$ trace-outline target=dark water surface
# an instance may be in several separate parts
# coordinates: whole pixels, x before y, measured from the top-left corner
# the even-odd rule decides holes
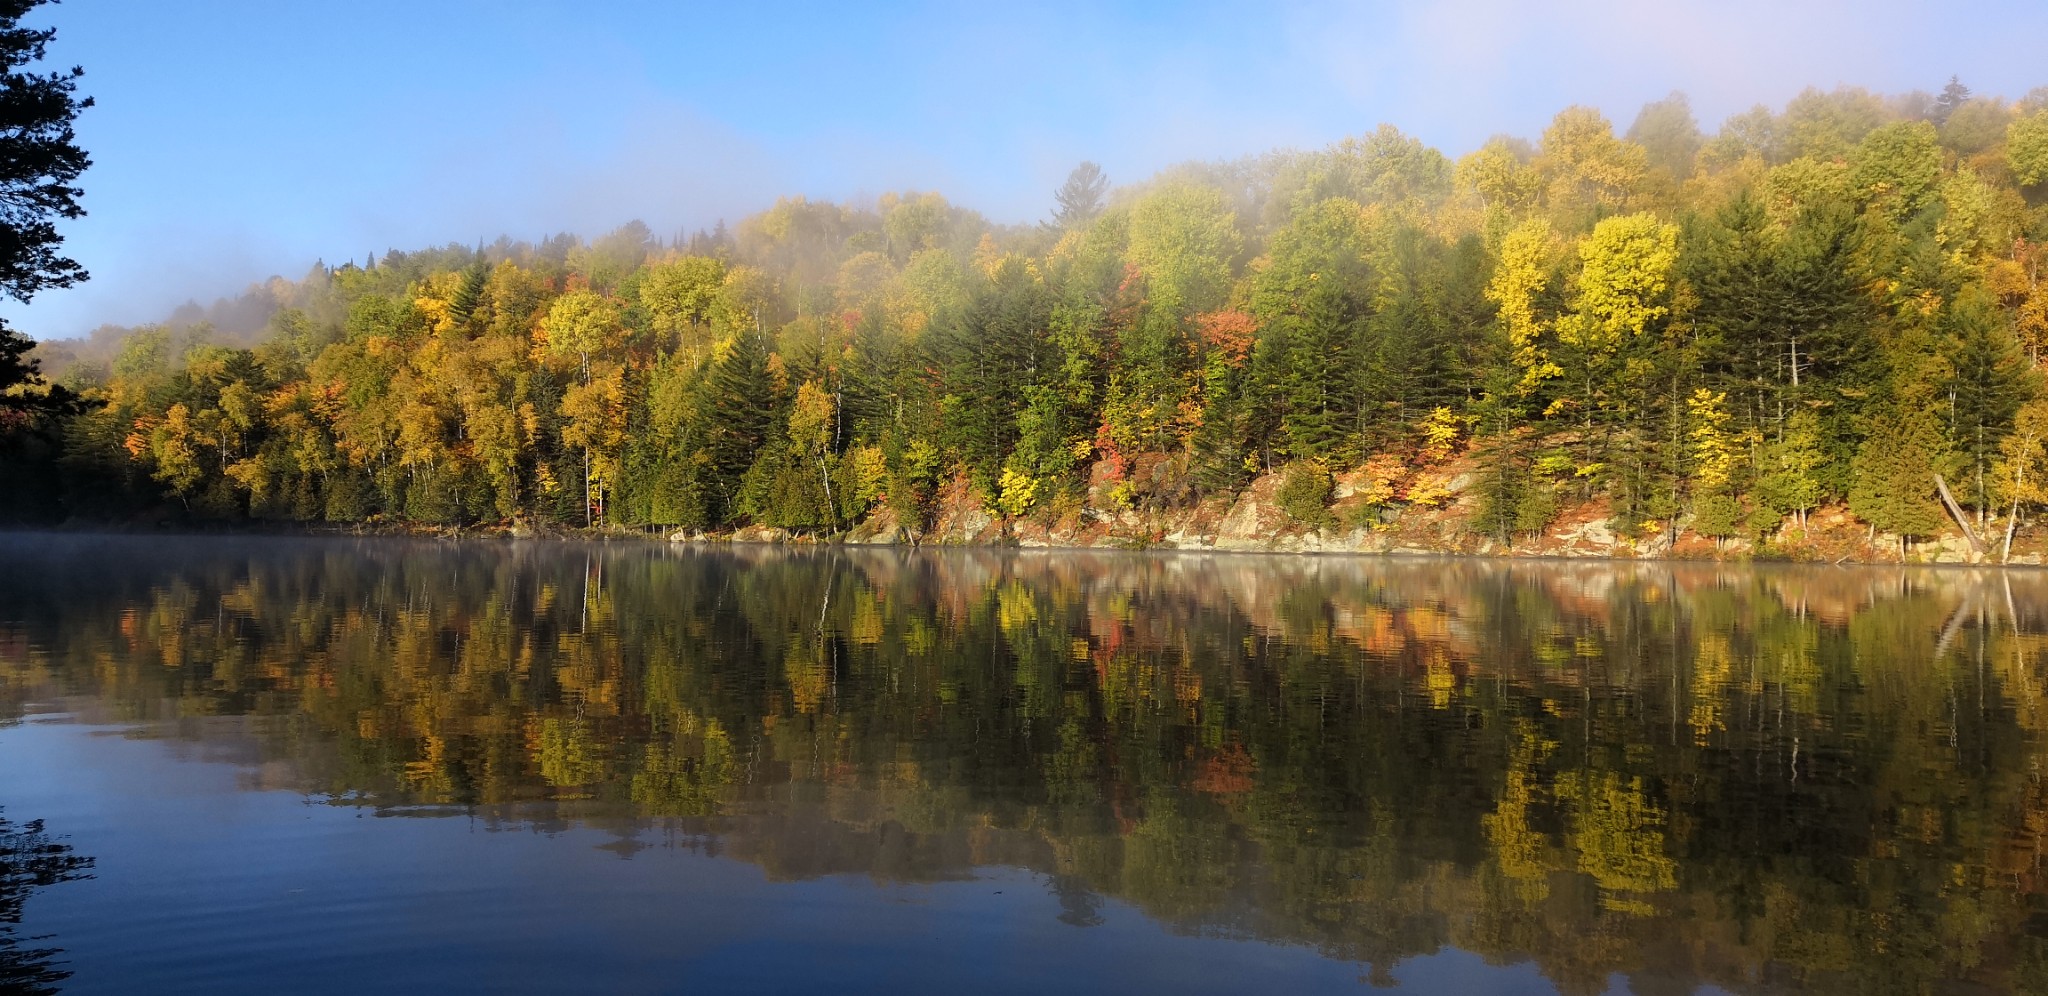
[[[1404,992],[2039,992],[2048,986],[2048,574],[1138,554],[672,549],[661,546],[6,535],[0,553],[0,985],[68,992],[1362,992],[1398,982]]]

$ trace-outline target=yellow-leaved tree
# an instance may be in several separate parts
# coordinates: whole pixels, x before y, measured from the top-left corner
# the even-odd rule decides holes
[[[607,298],[588,290],[577,290],[564,294],[555,300],[539,325],[549,353],[559,356],[572,356],[578,359],[582,380],[590,380],[591,359],[609,345],[621,328],[618,308]]]
[[[1537,300],[1546,291],[1555,244],[1548,221],[1538,218],[1522,222],[1504,237],[1500,251],[1500,260],[1487,287],[1486,297],[1498,307],[1498,320],[1508,342],[1512,363],[1518,375],[1517,390],[1523,395],[1533,394],[1543,382],[1563,373],[1550,358],[1542,338],[1548,324],[1537,311]]]
[[[835,410],[834,400],[819,381],[809,379],[799,386],[790,414],[788,431],[789,437],[799,456],[815,464],[823,484],[829,521],[837,519],[837,508],[833,497],[829,459],[832,449],[832,433]]]

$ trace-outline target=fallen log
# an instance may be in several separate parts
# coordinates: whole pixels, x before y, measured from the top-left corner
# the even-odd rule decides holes
[[[1948,487],[1940,474],[1936,473],[1934,479],[1939,495],[1948,512],[1960,527],[1973,553],[1980,557],[1984,554],[1984,548],[1960,506],[1953,498]]]

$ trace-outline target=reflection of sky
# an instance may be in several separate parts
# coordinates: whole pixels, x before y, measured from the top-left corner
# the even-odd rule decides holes
[[[1101,925],[1084,930],[1058,922],[1061,906],[1039,875],[988,868],[974,881],[892,886],[854,875],[772,884],[753,865],[662,846],[659,830],[641,833],[643,847],[621,861],[617,834],[599,830],[486,832],[468,818],[379,818],[369,810],[311,804],[294,792],[242,790],[243,771],[232,765],[178,760],[163,742],[129,739],[110,729],[32,721],[0,731],[0,806],[16,821],[40,818],[96,863],[96,879],[53,887],[31,899],[25,930],[54,936],[75,974],[65,992],[553,992],[1160,992],[1365,991],[1360,966],[1328,961],[1302,948],[1176,936],[1122,903],[1104,901]],[[1406,992],[1550,993],[1531,965],[1493,967],[1459,951],[1405,961],[1394,973]]]
[[[1685,89],[1707,128],[1759,101],[1779,108],[1805,85],[1856,84],[1884,92],[1937,89],[1954,72],[1980,91],[2015,97],[2040,84],[2048,6],[2033,0],[1992,0],[1964,7],[1913,0],[1579,0],[1531,5],[1510,0],[1034,3],[1026,4],[519,4],[358,0],[341,13],[324,4],[187,0],[177,3],[74,3],[30,15],[61,30],[53,59],[87,68],[85,91],[99,99],[78,132],[97,163],[84,179],[89,217],[64,227],[93,282],[0,311],[37,337],[80,335],[100,321],[158,321],[189,295],[206,303],[274,273],[298,277],[317,257],[336,264],[371,252],[572,230],[592,235],[639,216],[664,235],[757,211],[781,193],[839,198],[906,188],[938,190],[1007,224],[1044,218],[1052,190],[1075,162],[1092,157],[1125,182],[1189,158],[1233,158],[1283,146],[1319,146],[1388,121],[1458,156],[1498,131],[1533,137],[1566,104],[1595,104],[1624,128],[1642,103]]]

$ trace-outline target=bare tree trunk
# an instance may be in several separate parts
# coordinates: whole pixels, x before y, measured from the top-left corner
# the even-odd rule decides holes
[[[828,522],[832,529],[836,530],[838,521],[836,505],[833,499],[828,466],[823,456],[818,456],[817,461],[819,467],[827,501],[827,508]]]
[[[2008,518],[2000,563],[2009,563],[2010,550],[2016,527],[2017,512],[2019,505],[2019,494],[2023,491],[2024,471],[2024,461],[2015,461],[2014,497]]]
[[[1936,473],[1934,479],[1940,497],[1946,509],[1962,530],[1974,555],[1981,556],[1984,552],[1984,548],[1965,513],[1955,501],[1941,475]]]
[[[2008,518],[2008,523],[2005,531],[2001,559],[2001,564],[2009,563],[2011,546],[2015,530],[2018,503],[2016,499]]]

